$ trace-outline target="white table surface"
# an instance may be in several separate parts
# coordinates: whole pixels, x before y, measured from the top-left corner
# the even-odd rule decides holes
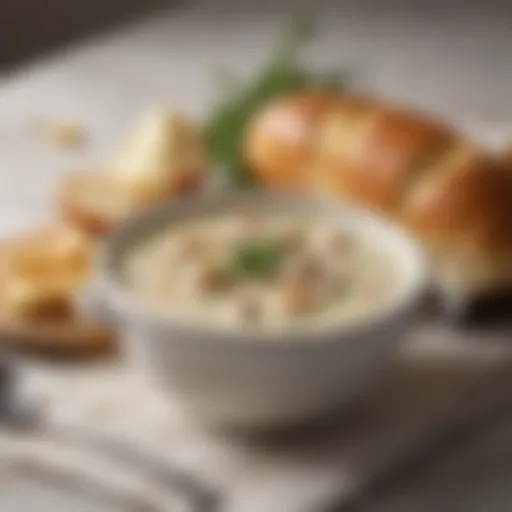
[[[0,233],[7,233],[52,215],[52,193],[59,174],[73,168],[99,167],[120,134],[152,105],[168,105],[197,116],[201,116],[213,97],[212,70],[224,66],[247,72],[265,55],[287,12],[278,2],[261,0],[257,2],[207,2],[175,12],[166,13],[52,57],[0,80]],[[442,113],[451,119],[468,120],[485,128],[507,126],[512,119],[512,69],[509,65],[512,36],[504,6],[477,13],[468,6],[463,10],[444,13],[433,7],[415,18],[405,2],[327,2],[322,10],[318,1],[298,3],[316,5],[325,30],[312,52],[316,62],[354,62],[360,70],[356,75],[364,88]],[[496,427],[472,452],[453,453],[449,461],[435,464],[419,478],[390,491],[367,509],[373,512],[422,510],[480,512],[504,511],[512,509],[512,491],[507,488],[512,475],[511,452],[512,426]],[[90,133],[90,143],[82,150],[74,152],[60,151],[48,146],[44,138],[44,123],[68,119],[83,123]]]
[[[225,1],[207,2],[160,15],[115,33],[61,53],[0,80],[0,174],[2,181],[0,196],[4,230],[22,224],[50,211],[53,187],[59,173],[70,168],[98,166],[122,132],[152,105],[167,105],[200,116],[211,103],[214,92],[212,72],[224,66],[249,73],[267,54],[270,46],[290,11],[277,1]],[[484,13],[473,12],[469,4],[459,11],[434,9],[414,15],[405,0],[366,0],[358,3],[350,0],[340,2],[303,0],[295,3],[316,5],[323,32],[310,52],[315,63],[332,63],[356,68],[353,75],[363,88],[441,113],[451,119],[474,120],[485,123],[506,123],[512,120],[512,71],[508,65],[512,36],[505,14],[495,7]],[[78,120],[90,131],[91,142],[84,151],[66,153],[47,147],[40,123],[62,119]]]

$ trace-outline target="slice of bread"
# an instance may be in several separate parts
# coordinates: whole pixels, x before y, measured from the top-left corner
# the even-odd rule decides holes
[[[123,178],[114,173],[88,172],[75,172],[67,175],[61,182],[58,197],[58,205],[61,218],[67,223],[93,237],[101,237],[109,233],[112,228],[120,221],[130,215],[146,207],[160,203],[172,197],[180,196],[193,192],[200,186],[202,179],[200,174],[191,174],[183,177],[178,180],[168,180],[159,176],[155,177],[148,176],[145,180]]]
[[[206,150],[200,131],[185,118],[166,111],[156,111],[150,113],[135,130],[127,135],[117,149],[103,172],[76,172],[65,175],[61,183],[58,200],[62,218],[93,236],[104,236],[118,221],[142,208],[162,202],[173,197],[184,195],[195,191],[203,184],[207,165]]]
[[[108,233],[113,226],[137,207],[130,199],[117,179],[112,174],[97,172],[74,172],[65,176],[61,182],[58,194],[58,205],[62,219],[69,224],[94,237],[102,236]]]

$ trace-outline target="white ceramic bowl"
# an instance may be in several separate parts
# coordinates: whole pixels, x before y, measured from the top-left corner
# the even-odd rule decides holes
[[[259,428],[272,428],[310,420],[334,410],[348,401],[375,377],[387,362],[413,321],[427,283],[426,265],[422,253],[407,237],[392,226],[363,213],[340,205],[296,197],[258,193],[238,193],[168,204],[128,221],[106,242],[100,268],[100,282],[107,305],[116,316],[122,329],[127,348],[137,366],[146,370],[184,409],[204,422],[214,425]],[[356,324],[341,324],[315,331],[288,332],[277,335],[279,339],[268,340],[270,334],[228,331],[180,324],[143,309],[123,285],[119,262],[125,252],[149,233],[197,215],[202,216],[241,208],[265,211],[310,213],[353,224],[359,232],[372,237],[381,249],[392,254],[404,274],[404,285],[381,311]]]

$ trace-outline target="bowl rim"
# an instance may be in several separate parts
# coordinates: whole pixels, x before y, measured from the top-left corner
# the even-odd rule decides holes
[[[430,283],[430,272],[426,256],[421,246],[400,228],[368,211],[344,203],[293,193],[258,191],[224,191],[208,197],[200,196],[175,199],[144,210],[123,220],[104,241],[99,251],[97,283],[108,309],[123,322],[127,316],[141,325],[160,328],[172,333],[174,338],[197,342],[202,347],[215,346],[219,343],[237,346],[278,347],[299,347],[314,346],[350,335],[363,335],[378,329],[414,313],[418,310]],[[261,209],[272,204],[281,211],[297,209],[312,209],[320,216],[334,215],[340,218],[350,218],[349,222],[380,233],[390,247],[395,243],[400,247],[394,251],[413,268],[411,280],[402,286],[402,290],[374,314],[363,315],[353,322],[347,321],[334,322],[322,327],[282,329],[247,330],[196,324],[188,321],[182,322],[146,306],[125,288],[119,280],[119,261],[124,251],[142,239],[155,233],[160,228],[181,220],[236,207]]]

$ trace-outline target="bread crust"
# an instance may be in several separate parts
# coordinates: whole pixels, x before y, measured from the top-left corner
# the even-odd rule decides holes
[[[245,146],[244,150],[248,160],[266,185],[272,189],[297,190],[304,190],[308,185],[306,174],[315,152],[315,135],[324,114],[336,98],[323,94],[312,94],[307,96],[291,97],[286,97],[276,104],[272,104],[262,110],[255,123],[249,123],[249,136],[245,138]]]
[[[263,185],[270,188],[280,185],[285,189],[297,187],[364,207],[392,219],[404,227],[441,260],[464,262],[467,274],[474,267],[485,269],[485,276],[469,286],[477,294],[481,288],[501,286],[505,280],[512,285],[512,185],[511,174],[499,169],[494,158],[486,150],[466,140],[452,128],[423,114],[366,98],[327,94],[321,99],[317,94],[302,93],[275,101],[254,117],[247,131],[246,154],[248,165]],[[300,127],[292,144],[282,128],[286,125],[292,134],[294,124]],[[280,123],[268,123],[275,116]]]

